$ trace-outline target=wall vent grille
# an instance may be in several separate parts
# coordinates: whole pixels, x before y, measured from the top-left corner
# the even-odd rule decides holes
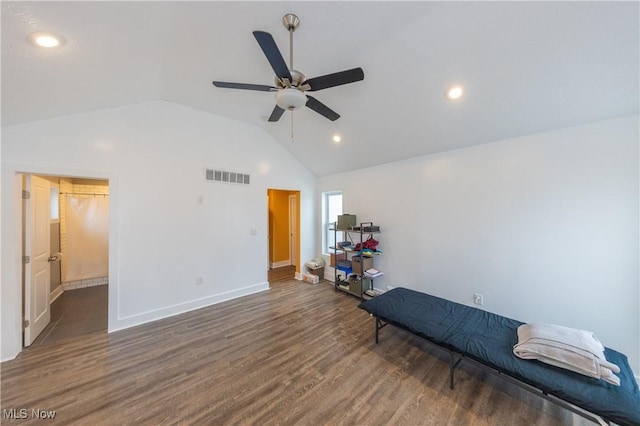
[[[214,169],[206,169],[205,174],[205,180],[210,182],[221,183],[225,183],[246,185],[250,185],[250,174],[233,171],[222,170]]]

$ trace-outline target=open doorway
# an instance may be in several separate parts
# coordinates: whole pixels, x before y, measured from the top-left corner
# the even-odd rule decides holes
[[[269,283],[280,280],[295,278],[300,272],[299,218],[300,214],[300,191],[268,189],[268,279]]]
[[[95,332],[108,332],[108,292],[109,186],[106,180],[24,174],[23,179],[23,270],[23,289],[24,347],[51,343],[65,339]]]

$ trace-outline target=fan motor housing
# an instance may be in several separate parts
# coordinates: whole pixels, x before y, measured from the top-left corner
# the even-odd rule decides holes
[[[290,70],[290,75],[291,73],[292,79],[291,86],[297,87],[301,86],[304,81],[306,81],[306,76],[302,73],[296,70]],[[289,87],[287,85],[283,84],[283,82],[276,76],[274,80],[276,87],[281,88]]]

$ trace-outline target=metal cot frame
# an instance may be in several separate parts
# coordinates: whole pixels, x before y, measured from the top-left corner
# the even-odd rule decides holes
[[[379,331],[387,325],[392,325],[416,336],[427,342],[437,348],[449,353],[449,373],[450,389],[454,390],[454,376],[455,370],[461,363],[464,360],[477,366],[516,385],[521,388],[535,394],[584,418],[604,426],[611,423],[599,415],[592,413],[587,410],[570,403],[556,396],[548,394],[547,392],[520,380],[506,373],[489,366],[473,358],[464,355],[449,348],[434,342],[407,329],[397,324],[390,322],[386,322],[370,313],[375,320],[375,343],[379,344]]]

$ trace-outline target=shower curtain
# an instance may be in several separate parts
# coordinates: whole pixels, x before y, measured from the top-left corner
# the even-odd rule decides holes
[[[66,220],[67,230],[66,239],[67,243],[66,268],[66,280],[71,281],[108,276],[108,197],[79,198],[69,197],[66,200]]]

